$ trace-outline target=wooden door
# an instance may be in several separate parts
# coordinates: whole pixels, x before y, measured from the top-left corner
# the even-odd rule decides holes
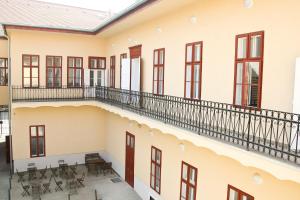
[[[126,148],[125,173],[125,181],[130,185],[133,187],[134,187],[134,159],[135,141],[135,136],[131,134],[128,132],[126,132]]]

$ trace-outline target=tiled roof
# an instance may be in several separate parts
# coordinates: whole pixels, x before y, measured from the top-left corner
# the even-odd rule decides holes
[[[25,26],[45,28],[64,29],[76,30],[85,31],[92,31],[111,16],[108,12],[87,9],[63,5],[43,2],[32,0],[0,0],[0,24],[11,25]],[[1,33],[1,27],[0,29],[0,35]]]

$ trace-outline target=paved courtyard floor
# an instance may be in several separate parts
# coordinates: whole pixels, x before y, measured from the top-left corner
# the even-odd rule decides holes
[[[0,199],[3,200],[8,200],[8,196],[9,182],[10,173],[9,172],[9,166],[6,162],[6,160],[5,153],[6,155],[5,148],[5,143],[2,143],[1,141],[0,146]]]
[[[106,175],[102,174],[97,175],[93,174],[87,174],[86,166],[80,165],[77,170],[78,174],[77,177],[80,177],[84,171],[87,175],[84,182],[85,187],[78,188],[77,194],[70,195],[70,200],[95,200],[95,189],[98,195],[98,199],[107,200],[142,200],[133,189],[125,182],[115,174],[106,173]],[[66,186],[66,180],[59,178],[56,179],[63,181],[63,191],[55,192],[55,188],[56,186],[54,181],[52,181],[50,186],[51,190],[51,193],[42,194],[41,197],[42,200],[68,200],[68,195],[70,191]],[[15,174],[12,180],[11,200],[31,200],[32,198],[31,196],[27,197],[22,197],[21,193],[23,191],[20,183],[18,183],[18,178]],[[51,175],[50,169],[47,172],[47,179],[43,179],[41,183],[47,183]],[[111,179],[118,178],[122,181],[114,183]],[[28,185],[27,180],[23,183]],[[27,177],[25,174],[25,180]]]

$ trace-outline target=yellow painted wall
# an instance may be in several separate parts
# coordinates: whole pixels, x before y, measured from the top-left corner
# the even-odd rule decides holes
[[[248,168],[243,166],[237,162],[227,157],[219,156],[207,149],[197,147],[188,142],[181,141],[172,136],[163,134],[157,130],[153,130],[155,135],[151,136],[149,128],[145,126],[139,126],[135,123],[130,125],[129,120],[120,117],[114,114],[106,114],[106,121],[105,150],[125,168],[125,142],[126,130],[135,135],[135,176],[142,180],[144,184],[150,187],[150,158],[152,145],[162,150],[162,160],[161,195],[162,199],[168,200],[179,199],[180,189],[181,162],[184,161],[198,168],[198,174],[197,199],[216,200],[226,199],[227,195],[227,185],[230,184],[254,196],[256,200],[280,200],[284,199],[293,200],[298,200],[300,192],[300,185],[290,181],[280,181],[269,174],[254,168]],[[257,185],[253,180],[253,175],[257,173],[262,177],[263,181],[262,185]],[[184,144],[186,150],[182,151],[179,146],[180,142]]]
[[[113,55],[117,55],[116,68],[116,86],[119,87],[119,57],[121,53],[129,52],[127,47],[142,43],[143,74],[143,91],[152,92],[153,56],[153,50],[159,48],[166,48],[165,71],[165,94],[180,96],[184,96],[184,80],[185,44],[190,42],[203,41],[203,64],[202,87],[202,99],[231,103],[233,102],[234,69],[235,35],[264,30],[265,32],[265,50],[263,74],[262,101],[262,107],[272,109],[287,111],[292,111],[292,107],[294,76],[294,69],[296,57],[300,56],[300,28],[300,20],[296,20],[300,18],[300,2],[296,0],[279,1],[261,0],[254,1],[254,6],[250,9],[244,8],[243,1],[237,0],[228,0],[224,1],[216,0],[202,0],[158,17],[157,18],[139,25],[125,30],[107,38],[107,56]],[[196,24],[190,22],[190,16],[196,16],[198,20]],[[156,31],[157,27],[161,28],[162,32]]]
[[[103,150],[104,148],[104,129],[103,131],[105,115],[103,111],[94,107],[84,106],[80,107],[69,107],[51,108],[51,107],[14,109],[12,115],[12,124],[13,158],[14,160],[30,158],[29,127],[31,125],[45,125],[46,151],[46,156],[47,156],[82,153]]]
[[[9,32],[11,39],[11,47],[12,69],[12,85],[18,86],[22,86],[22,54],[34,54],[40,56],[40,86],[45,86],[46,82],[46,56],[49,55],[58,56],[62,56],[62,85],[67,85],[67,56],[83,57],[83,68],[88,68],[88,56],[104,56],[104,45],[102,40],[94,36],[90,36],[74,34],[57,33],[53,33],[38,31],[30,31],[14,30]]]
[[[8,87],[6,86],[0,86],[0,105],[8,105],[9,94]],[[0,39],[0,57],[3,58],[8,58],[8,41],[6,40]]]

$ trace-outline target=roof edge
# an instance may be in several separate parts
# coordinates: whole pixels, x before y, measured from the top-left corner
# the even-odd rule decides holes
[[[106,21],[105,22],[94,29],[90,30],[67,29],[66,28],[50,27],[32,26],[13,24],[7,24],[3,23],[4,30],[11,29],[27,30],[42,31],[54,32],[65,33],[82,34],[91,35],[95,35],[106,29],[116,23],[142,9],[155,2],[160,1],[158,0],[142,0],[137,3],[134,4],[115,16]]]

